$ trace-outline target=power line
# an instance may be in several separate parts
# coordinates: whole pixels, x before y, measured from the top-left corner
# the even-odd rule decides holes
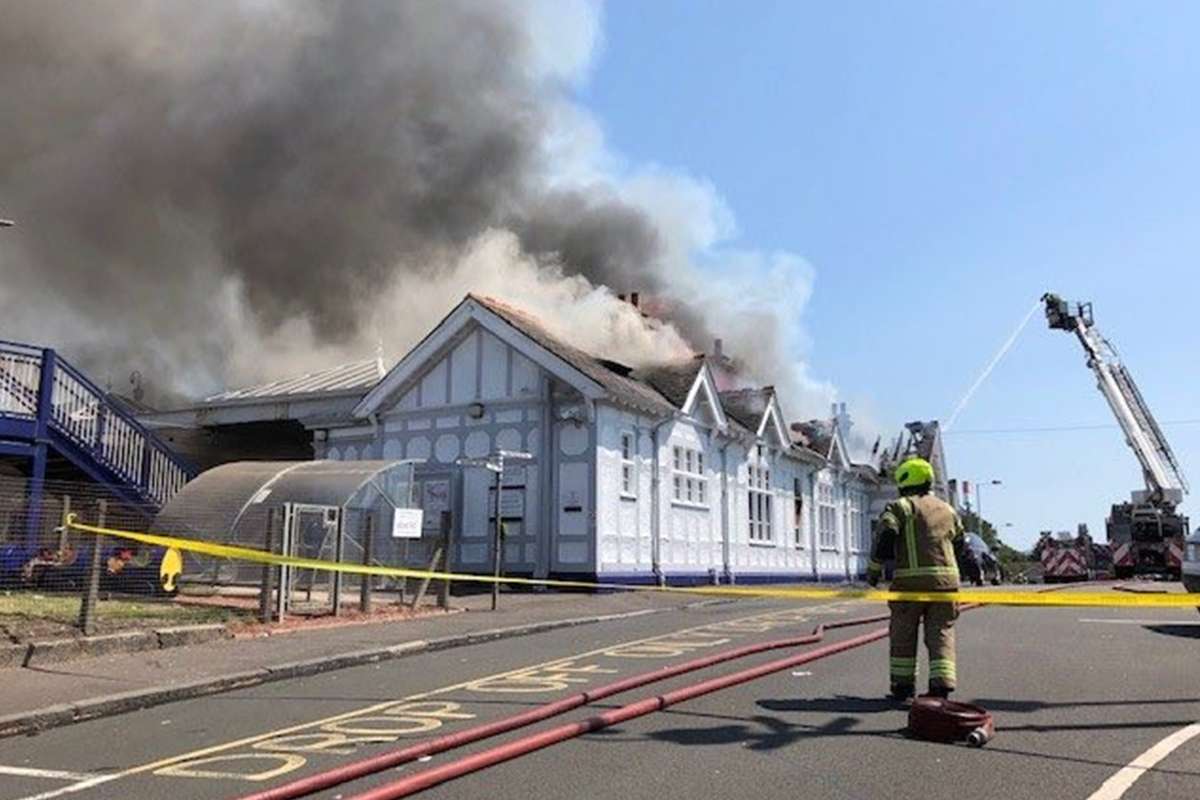
[[[1036,433],[1048,433],[1099,430],[1119,429],[1118,425],[1114,423],[1104,423],[1100,424],[1086,424],[1038,427],[955,430],[951,431],[943,431],[943,435],[994,435]],[[1200,418],[1165,421],[1159,424],[1164,426],[1187,425],[1200,424]]]

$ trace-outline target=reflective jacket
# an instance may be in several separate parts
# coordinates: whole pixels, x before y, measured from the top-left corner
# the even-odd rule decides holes
[[[877,576],[882,570],[882,561],[895,556],[895,568],[891,589],[899,591],[946,591],[959,589],[957,557],[965,547],[964,529],[958,515],[950,505],[930,494],[901,498],[889,504],[881,516],[868,570]]]

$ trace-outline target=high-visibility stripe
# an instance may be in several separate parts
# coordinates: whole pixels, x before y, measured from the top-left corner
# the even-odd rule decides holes
[[[932,576],[953,576],[956,580],[959,576],[957,567],[947,566],[932,566],[928,567],[920,567],[894,570],[896,578],[905,577]]]
[[[956,678],[956,665],[954,659],[931,659],[930,663],[929,672],[930,677]]]
[[[909,567],[916,567],[919,563],[917,549],[915,525],[915,517],[916,511],[915,506],[912,501],[903,497],[901,501],[906,510],[905,530],[906,546]],[[899,569],[896,574],[899,575]]]

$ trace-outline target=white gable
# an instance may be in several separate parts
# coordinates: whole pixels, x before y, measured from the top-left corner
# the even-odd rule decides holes
[[[719,401],[715,379],[707,363],[703,363],[699,370],[681,410],[685,415],[711,423],[717,428],[722,431],[726,430],[728,422],[724,411]]]
[[[761,440],[773,432],[777,440],[778,446],[785,449],[789,447],[791,443],[786,428],[777,400],[776,396],[772,394],[759,425],[755,433]]]
[[[540,392],[539,379],[543,370],[575,388],[589,398],[603,397],[605,391],[594,381],[504,321],[469,296],[396,365],[362,400],[354,410],[355,417],[366,417],[392,405],[408,410],[441,405],[460,404],[489,399],[532,397]]]
[[[833,465],[840,469],[846,470],[851,468],[851,464],[846,447],[843,436],[839,427],[835,422],[831,439],[830,449],[826,459]]]

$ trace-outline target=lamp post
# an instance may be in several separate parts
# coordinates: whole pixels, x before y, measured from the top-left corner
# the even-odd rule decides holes
[[[460,466],[482,467],[494,473],[494,490],[495,494],[494,505],[495,523],[493,537],[493,575],[491,605],[493,611],[497,610],[502,561],[502,497],[503,475],[506,461],[517,462],[532,460],[533,456],[527,452],[497,450],[482,458],[460,458],[455,462]]]
[[[976,495],[976,502],[977,530],[978,535],[982,538],[983,529],[982,526],[983,521],[982,512],[982,494],[981,489],[984,484],[998,486],[1002,485],[1002,481],[997,479],[993,479],[984,483],[978,482],[975,483]]]

